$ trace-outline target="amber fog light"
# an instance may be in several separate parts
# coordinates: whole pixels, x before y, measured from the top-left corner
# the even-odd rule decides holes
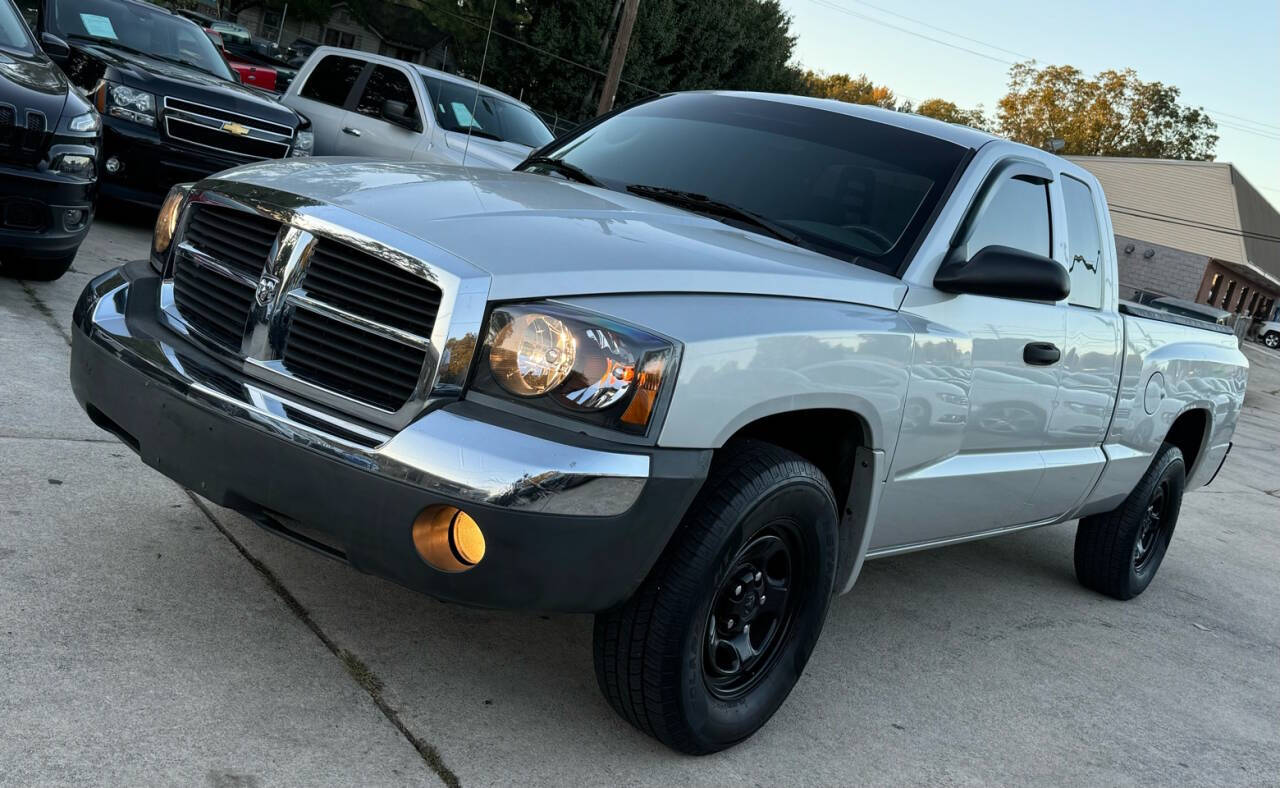
[[[423,510],[413,522],[412,535],[415,547],[423,559],[434,568],[448,572],[460,572],[468,570],[483,560],[485,553],[485,539],[482,531],[473,518],[458,508],[446,505],[432,505]]]

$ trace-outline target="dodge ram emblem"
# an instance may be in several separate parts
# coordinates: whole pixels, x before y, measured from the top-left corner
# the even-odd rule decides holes
[[[258,305],[265,307],[270,303],[274,295],[279,282],[275,277],[267,275],[262,277],[258,283],[255,292],[255,299]]]

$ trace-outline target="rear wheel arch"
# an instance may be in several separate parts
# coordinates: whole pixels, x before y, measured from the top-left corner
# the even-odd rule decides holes
[[[1186,478],[1190,479],[1197,468],[1196,462],[1207,447],[1212,421],[1209,409],[1201,407],[1193,407],[1180,413],[1171,425],[1164,439],[1165,443],[1174,444],[1181,452],[1186,470]]]

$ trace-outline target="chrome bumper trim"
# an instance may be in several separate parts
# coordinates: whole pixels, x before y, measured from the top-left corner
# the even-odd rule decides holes
[[[623,514],[638,500],[650,476],[650,458],[643,454],[617,453],[566,445],[436,408],[393,435],[313,409],[304,401],[294,401],[260,387],[255,382],[208,366],[199,356],[146,333],[126,318],[130,286],[127,280],[97,295],[79,328],[93,342],[122,363],[150,377],[149,391],[182,399],[348,465],[353,472],[369,473],[466,502],[539,513],[601,517]],[[286,415],[289,408],[307,413],[312,424],[302,424]],[[332,424],[333,434],[312,425],[318,422]]]

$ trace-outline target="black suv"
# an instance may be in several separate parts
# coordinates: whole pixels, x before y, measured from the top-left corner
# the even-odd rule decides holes
[[[266,93],[243,85],[198,25],[163,8],[138,0],[42,0],[37,25],[42,46],[75,84],[88,92],[103,117],[104,132],[101,174],[103,196],[148,205],[159,205],[170,186],[255,160],[311,155],[312,137],[307,120]]]
[[[92,106],[70,84],[61,71],[41,52],[11,0],[0,0],[0,272],[24,279],[54,280],[68,269],[92,221],[96,188],[96,165],[100,135],[100,119]]]

